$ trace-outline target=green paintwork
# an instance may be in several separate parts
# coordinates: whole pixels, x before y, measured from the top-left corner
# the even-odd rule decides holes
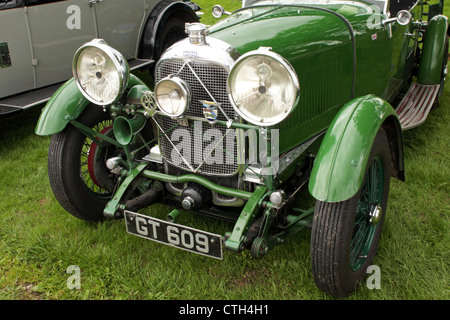
[[[296,234],[305,228],[310,226],[311,223],[313,218],[314,208],[315,207],[313,207],[299,215],[288,215],[286,218],[288,224],[286,227],[286,231],[285,236],[287,237],[292,236]]]
[[[127,189],[134,180],[134,179],[138,177],[141,172],[145,169],[147,163],[139,163],[134,169],[129,172],[127,176],[124,180],[120,185],[119,189],[115,192],[114,196],[106,205],[103,213],[105,218],[114,218],[117,212],[121,205],[120,203]]]
[[[129,99],[134,99],[139,101],[142,97],[145,94],[142,92],[149,90],[148,86],[140,84],[139,84],[130,88],[127,97]]]
[[[300,84],[300,99],[298,105],[289,117],[278,127],[284,138],[280,140],[280,154],[297,146],[301,141],[311,137],[330,122],[336,112],[338,107],[351,99],[353,66],[351,37],[347,28],[342,20],[330,13],[313,9],[274,5],[240,10],[211,29],[210,36],[220,39],[230,44],[242,54],[257,49],[261,46],[271,47],[273,51],[287,59],[297,72]],[[318,41],[317,33],[326,30]],[[321,76],[327,71],[328,77]],[[321,117],[316,116],[321,113]],[[250,15],[254,16],[251,20]]]
[[[86,107],[90,103],[79,90],[74,79],[72,78],[62,85],[47,103],[42,111],[35,130],[36,135],[51,135],[62,131],[71,120],[77,119]],[[142,85],[149,90],[147,86],[137,77],[131,74],[130,77],[127,88],[129,89],[136,85]]]
[[[122,147],[123,146],[114,139],[109,136],[95,130],[75,120],[70,120],[71,124],[73,125],[85,135],[95,142],[96,145],[99,146],[103,147],[107,145],[114,145],[118,147]]]
[[[442,63],[447,53],[444,53],[444,48],[447,40],[448,18],[441,15],[439,15],[432,18],[428,26],[424,41],[422,54],[418,74],[418,83],[428,85],[439,84],[441,80],[442,68]]]
[[[135,133],[140,131],[145,125],[147,121],[147,118],[139,114],[135,114],[135,116],[131,119],[121,116],[115,118],[113,126],[114,131],[114,135],[116,139],[121,145],[126,146],[131,142],[133,138]]]
[[[406,67],[405,56],[412,58],[414,50],[413,41],[402,35],[408,30],[412,31],[412,23],[407,26],[396,25],[389,29],[381,23],[384,18],[381,14],[374,13],[370,4],[363,2],[345,2],[309,1],[296,0],[283,2],[262,1],[249,8],[240,9],[210,29],[210,36],[220,39],[230,44],[242,54],[257,49],[261,46],[270,47],[289,61],[296,71],[300,84],[300,97],[297,107],[287,119],[277,126],[280,131],[280,154],[287,152],[301,143],[325,130],[343,105],[356,97],[373,94],[389,101],[396,95],[408,79],[409,73],[405,73]],[[372,29],[368,27],[368,19],[379,25]],[[355,48],[353,47],[352,36],[348,23],[352,26]],[[408,59],[408,65],[414,60]]]
[[[179,210],[175,209],[173,210],[167,215],[166,220],[168,220],[170,222],[176,222],[176,220],[177,220],[180,213]]]
[[[373,141],[380,127],[390,116],[398,120],[394,109],[385,101],[373,95],[368,95],[353,100],[343,107],[331,124],[324,138],[314,163],[310,178],[309,187],[310,192],[317,200],[332,202],[344,201],[354,196],[361,187]]]
[[[162,173],[148,170],[145,170],[142,174],[143,177],[150,179],[168,182],[175,183],[194,182],[204,186],[205,187],[216,192],[227,196],[234,197],[242,198],[247,200],[251,198],[253,194],[249,192],[234,189],[227,187],[222,186],[215,183],[199,175],[193,174],[189,174],[177,176]]]
[[[440,0],[439,3],[431,4],[429,5],[428,20],[429,21],[435,16],[439,14],[443,14],[444,2],[444,0]]]
[[[263,186],[258,186],[254,192],[251,195],[243,209],[235,225],[231,234],[225,243],[225,248],[237,252],[242,250],[242,247],[245,241],[245,237],[244,235],[249,229],[251,224],[255,219],[260,209],[262,201],[267,194],[267,187]]]
[[[398,124],[395,112],[386,100],[390,102],[405,85],[411,74],[411,67],[414,60],[415,42],[403,34],[410,32],[414,37],[417,33],[412,24],[401,26],[396,23],[382,25],[384,16],[375,13],[370,6],[363,2],[315,2],[309,8],[306,1],[291,1],[281,5],[262,1],[249,8],[241,9],[211,28],[210,35],[231,44],[242,54],[265,45],[288,60],[297,72],[301,88],[300,99],[296,108],[290,116],[276,127],[280,130],[280,154],[290,151],[301,143],[325,130],[332,124],[319,152],[310,182],[311,193],[318,199],[330,201],[341,201],[354,195],[361,185],[367,159],[375,134],[386,118],[392,116]],[[416,6],[413,10],[415,17],[422,15],[422,6]],[[401,142],[401,132],[393,131],[391,138]],[[401,145],[393,151],[398,154],[397,158],[402,161]],[[368,28],[368,19],[379,24],[374,28]],[[336,143],[335,137],[342,139],[341,143]],[[353,35],[349,29],[348,23],[352,25]],[[351,133],[363,132],[352,137]],[[341,128],[342,122],[346,122],[346,126]]]

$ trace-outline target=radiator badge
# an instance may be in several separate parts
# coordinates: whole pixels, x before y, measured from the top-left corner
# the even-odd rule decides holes
[[[217,121],[218,113],[218,108],[220,105],[220,104],[215,102],[205,101],[201,100],[200,102],[202,103],[203,107],[203,114],[204,116],[209,122],[214,123]]]

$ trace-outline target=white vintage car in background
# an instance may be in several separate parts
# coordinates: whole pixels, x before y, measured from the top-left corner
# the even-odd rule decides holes
[[[169,45],[185,36],[185,23],[199,21],[196,12],[200,8],[191,1],[155,0],[0,0],[0,117],[38,105],[47,101],[62,83],[72,77],[72,61],[74,52],[83,44],[95,38],[102,38],[112,47],[121,52],[128,61],[131,69],[152,65]]]

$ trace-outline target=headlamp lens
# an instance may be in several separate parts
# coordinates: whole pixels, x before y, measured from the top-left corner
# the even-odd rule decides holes
[[[251,123],[262,126],[268,126],[276,124],[285,119],[295,106],[299,93],[299,89],[298,80],[294,70],[286,60],[280,56],[270,51],[261,49],[243,56],[235,65],[231,71],[228,79],[229,95],[231,101],[237,113]]]
[[[191,96],[189,92],[189,88],[185,82],[181,79],[177,77],[170,78],[165,78],[158,82],[155,88],[155,96],[157,104],[160,110],[167,115],[171,117],[178,117],[182,116],[189,106]]]
[[[92,42],[85,45],[78,50],[74,58],[74,76],[77,82],[78,87],[82,92],[90,101],[100,105],[105,105],[113,103],[122,95],[128,81],[129,73],[128,65],[125,59],[116,51],[104,43],[98,42]]]

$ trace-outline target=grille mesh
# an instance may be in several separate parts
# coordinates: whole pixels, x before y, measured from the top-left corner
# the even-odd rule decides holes
[[[197,168],[202,161],[206,159],[200,169],[201,173],[207,175],[233,175],[238,171],[237,156],[237,144],[234,130],[230,130],[227,135],[212,152],[210,158],[206,157],[215,145],[227,132],[227,128],[219,125],[212,127],[207,123],[203,123],[199,133],[199,126],[190,121],[188,127],[178,127],[178,129],[185,129],[191,134],[189,138],[177,136],[173,143],[189,163],[191,168],[180,158],[168,138],[173,139],[173,131],[161,136],[160,143],[162,155],[166,161],[185,170],[190,171]],[[217,102],[221,104],[221,108],[227,115],[229,119],[234,119],[235,114],[226,94],[226,83],[228,75],[227,71],[219,65],[198,61],[190,62],[191,69],[181,60],[172,59],[160,61],[156,73],[156,82],[171,74],[175,74],[186,82],[191,89],[192,97],[192,103],[185,115],[204,118],[200,100],[212,101],[211,94]],[[176,126],[177,121],[163,116],[158,116],[154,118],[164,132]],[[226,121],[227,117],[219,111],[218,120]],[[201,145],[202,154],[198,154]],[[211,132],[216,134],[211,136]],[[206,91],[203,85],[208,89]]]

